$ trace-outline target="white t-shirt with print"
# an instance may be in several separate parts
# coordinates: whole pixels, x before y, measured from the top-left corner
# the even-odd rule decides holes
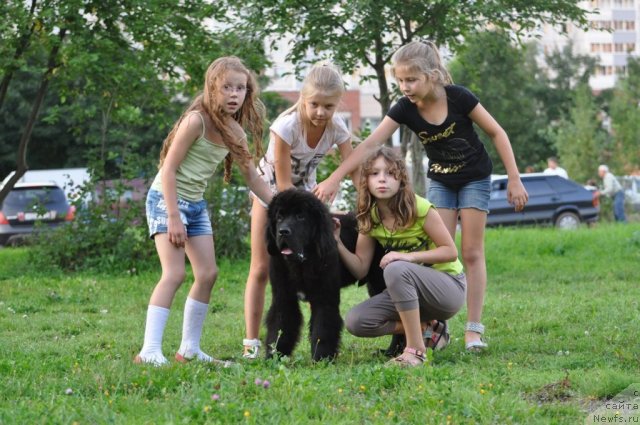
[[[332,122],[328,124],[315,149],[310,148],[307,143],[307,138],[297,111],[288,114],[279,116],[270,127],[270,139],[266,154],[261,160],[258,167],[258,173],[270,187],[273,193],[277,192],[274,163],[275,157],[275,140],[274,133],[291,147],[291,178],[294,186],[310,191],[316,184],[316,169],[323,157],[332,146],[351,141],[351,135],[343,119],[333,114]]]

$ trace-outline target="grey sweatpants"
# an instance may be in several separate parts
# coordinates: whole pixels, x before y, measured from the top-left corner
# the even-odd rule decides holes
[[[453,276],[426,266],[403,261],[396,261],[387,265],[384,270],[384,278],[387,289],[381,293],[353,307],[347,314],[345,322],[347,330],[353,335],[363,337],[376,337],[393,333],[396,324],[400,319],[398,311],[405,311],[419,308],[421,321],[449,319],[457,313],[465,302],[466,282],[464,273],[457,276]]]

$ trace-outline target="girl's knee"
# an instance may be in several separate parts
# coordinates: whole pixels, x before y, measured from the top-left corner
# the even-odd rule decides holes
[[[354,310],[356,309],[351,309],[347,314],[345,318],[345,327],[349,333],[355,336],[361,336],[362,330],[360,319],[360,315]]]
[[[466,266],[473,265],[479,263],[484,262],[485,257],[484,256],[484,252],[482,248],[472,247],[467,248],[463,247],[462,252],[462,258]]]
[[[179,287],[184,281],[186,277],[186,273],[184,269],[180,270],[163,271],[162,276],[160,282],[165,285],[171,285],[169,286]]]
[[[401,261],[395,261],[388,264],[383,271],[383,275],[386,286],[388,289],[393,287],[404,282],[404,275],[407,270],[406,267],[406,263]]]
[[[208,286],[213,287],[218,276],[218,271],[217,267],[211,267],[203,270],[194,271],[194,279],[195,283]]]
[[[262,283],[266,284],[267,281],[269,276],[269,269],[268,264],[263,264],[265,265],[261,265],[253,267],[252,266],[250,273],[254,279]]]

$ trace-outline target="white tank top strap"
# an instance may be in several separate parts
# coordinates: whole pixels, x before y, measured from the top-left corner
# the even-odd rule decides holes
[[[199,116],[202,123],[202,129],[201,138],[205,138],[205,122],[203,117],[200,112],[201,111],[192,111],[187,115],[196,114]]]

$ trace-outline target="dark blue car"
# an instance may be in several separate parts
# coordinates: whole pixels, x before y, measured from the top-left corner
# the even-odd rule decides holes
[[[571,180],[555,175],[549,175],[540,173],[522,174],[521,179],[529,195],[529,200],[522,212],[515,212],[514,207],[507,202],[507,176],[492,176],[492,188],[489,206],[490,210],[487,219],[487,226],[538,224],[548,224],[564,229],[571,229],[576,228],[582,223],[589,223],[597,221],[599,213],[599,209],[597,193],[588,190],[581,185]]]

